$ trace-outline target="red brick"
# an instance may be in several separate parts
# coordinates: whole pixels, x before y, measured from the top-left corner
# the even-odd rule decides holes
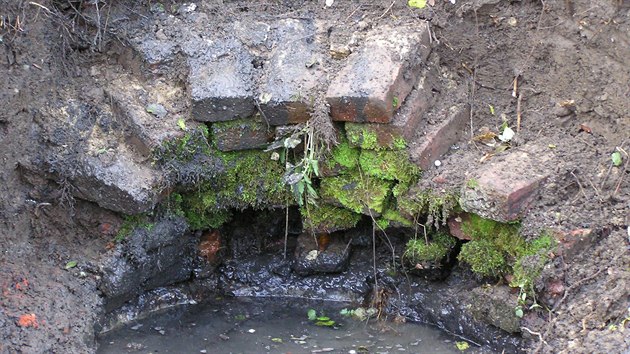
[[[447,153],[452,145],[461,140],[465,133],[470,111],[468,104],[463,104],[458,106],[454,106],[437,113],[443,120],[439,123],[435,125],[424,125],[425,132],[417,136],[410,149],[410,154],[413,161],[422,169],[428,169],[443,155]]]
[[[218,122],[213,124],[211,128],[213,137],[218,149],[222,151],[230,151],[265,148],[270,143],[273,138],[274,134],[273,130],[268,127],[267,124],[257,117],[251,117],[251,118],[226,122]]]
[[[462,209],[468,212],[501,222],[508,222],[517,220],[523,217],[537,196],[540,188],[547,176],[544,166],[549,157],[542,152],[532,153],[521,150],[519,151],[512,151],[503,159],[495,158],[496,160],[486,165],[481,166],[466,183],[461,193],[460,202]]]
[[[415,23],[413,26],[409,25],[392,28],[387,26],[380,27],[369,32],[366,41],[359,50],[348,57],[348,63],[331,82],[326,95],[327,101],[330,105],[332,119],[338,121],[384,123],[388,123],[393,119],[394,113],[400,106],[412,89],[417,80],[421,66],[430,53],[428,25]]]
[[[371,123],[359,123],[347,122],[345,126],[348,139],[351,145],[367,149],[402,149],[408,146],[410,141],[414,136],[422,120],[430,105],[431,97],[431,91],[427,86],[427,78],[423,75],[415,85],[415,89],[410,93],[400,110],[396,112],[391,122],[387,124]]]

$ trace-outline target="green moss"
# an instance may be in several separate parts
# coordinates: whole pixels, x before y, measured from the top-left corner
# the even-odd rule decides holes
[[[395,187],[393,191],[397,197],[397,202],[398,210],[405,216],[412,219],[421,215],[427,215],[427,225],[432,225],[439,229],[440,224],[444,225],[453,211],[458,209],[458,197],[456,193],[447,191],[425,190],[418,191],[417,189],[412,189],[407,192],[404,188],[401,193]]]
[[[473,271],[483,276],[499,276],[511,272],[514,276],[513,285],[530,289],[534,281],[539,275],[546,260],[546,253],[555,246],[552,236],[544,234],[530,242],[526,242],[519,234],[520,225],[513,223],[505,224],[483,218],[477,215],[471,215],[470,219],[462,223],[462,232],[471,235],[472,240],[463,246],[458,259],[470,265]]]
[[[189,131],[182,137],[171,139],[164,142],[153,150],[153,157],[156,162],[163,164],[171,162],[169,161],[188,162],[193,160],[196,155],[201,154],[210,154],[210,146],[208,142],[209,133],[206,125],[202,124],[197,127]]]
[[[331,154],[331,158],[327,160],[328,168],[333,169],[337,164],[344,168],[349,169],[353,169],[357,167],[359,159],[359,149],[351,147],[348,142],[344,139],[336,146],[332,150]]]
[[[432,261],[437,262],[444,258],[451,249],[455,246],[456,242],[454,238],[445,233],[435,233],[428,243],[423,239],[413,239],[408,241],[403,258],[411,263],[419,263],[425,261]]]
[[[381,227],[383,230],[392,224],[392,226],[402,226],[409,227],[413,226],[413,223],[402,215],[398,210],[392,208],[388,208],[383,212],[381,216],[377,221],[382,223]],[[384,228],[382,225],[385,225]]]
[[[396,149],[400,150],[405,149],[408,145],[405,139],[404,138],[399,136],[400,137],[395,137],[393,141],[393,147]]]
[[[362,150],[359,159],[359,163],[363,172],[367,175],[387,180],[406,182],[413,182],[417,180],[421,172],[416,165],[410,162],[409,157],[406,151],[389,151],[385,150],[381,151],[366,150]]]
[[[474,273],[484,276],[499,276],[508,270],[506,259],[500,250],[489,240],[479,240],[464,244],[458,256],[458,260],[469,264]]]
[[[345,208],[340,208],[332,205],[322,204],[324,205],[313,206],[309,206],[308,211],[305,207],[300,210],[303,217],[303,224],[305,229],[316,232],[332,232],[351,228],[355,226],[361,218],[360,214],[351,211]]]
[[[361,124],[351,123],[346,123],[346,134],[349,141],[351,145],[359,147],[363,149],[377,149],[381,148],[378,143],[378,138],[377,134],[373,131],[371,131],[366,128],[361,126]]]
[[[124,221],[117,233],[114,239],[115,242],[120,242],[122,241],[132,234],[133,231],[138,228],[143,228],[147,230],[147,231],[151,231],[155,225],[155,224],[149,221],[149,216],[142,214],[138,215],[129,215],[124,217]]]
[[[479,186],[479,182],[476,179],[472,178],[466,182],[467,187],[471,189],[474,189],[478,187]]]
[[[366,208],[380,214],[384,210],[390,194],[393,182],[364,176],[357,172],[335,177],[323,178],[321,182],[320,195],[323,198],[338,202],[345,207],[357,213],[367,213]]]
[[[271,159],[271,153],[257,150],[247,150],[234,152],[217,152],[216,154],[224,164],[225,170],[223,174],[219,174],[206,190],[208,193],[216,193],[216,202],[222,207],[233,207],[243,209],[247,207],[260,208],[275,206],[283,206],[290,197],[288,190],[283,181],[284,171],[284,165]]]

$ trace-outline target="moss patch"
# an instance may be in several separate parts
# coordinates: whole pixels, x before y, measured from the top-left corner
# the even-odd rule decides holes
[[[359,156],[359,149],[351,147],[348,142],[348,141],[344,139],[336,146],[332,149],[331,154],[331,158],[327,160],[327,168],[334,169],[337,165],[341,167],[349,170],[354,169],[358,166]]]
[[[114,239],[115,242],[120,242],[127,238],[136,228],[145,228],[148,232],[152,230],[155,224],[151,222],[149,216],[142,214],[138,215],[131,215],[125,216],[124,221],[117,233]]]
[[[359,159],[359,163],[363,172],[367,175],[387,180],[395,181],[399,181],[407,183],[416,181],[420,174],[419,168],[414,164],[410,162],[409,157],[406,151],[384,151],[362,150]]]
[[[428,243],[422,238],[409,240],[405,249],[404,258],[411,263],[420,263],[426,261],[430,261],[437,262],[444,258],[456,244],[456,239],[447,234],[443,233],[435,233]]]
[[[458,197],[456,193],[447,191],[443,192],[432,190],[418,190],[416,187],[409,190],[402,189],[399,191],[397,185],[392,192],[397,196],[397,207],[401,214],[406,218],[411,220],[420,215],[427,215],[427,225],[432,225],[439,229],[440,224],[445,225],[448,218],[454,210],[458,209]]]
[[[347,209],[325,204],[324,205],[314,206],[309,206],[308,210],[302,207],[301,212],[303,219],[304,228],[313,232],[326,232],[328,233],[340,230],[348,229],[356,226],[361,217],[361,215]]]
[[[462,232],[471,235],[472,240],[464,245],[458,257],[460,261],[469,264],[474,272],[483,276],[499,276],[510,273],[514,275],[513,285],[529,289],[538,275],[547,259],[546,253],[554,247],[553,237],[545,234],[530,242],[526,242],[519,234],[520,225],[512,223],[506,224],[486,219],[473,214],[470,219],[462,224]]]
[[[190,162],[199,154],[210,154],[210,146],[208,142],[209,132],[206,125],[201,124],[197,127],[185,133],[183,137],[171,139],[164,142],[159,146],[154,149],[152,154],[154,159],[157,163],[166,164],[173,161],[182,162]]]
[[[391,190],[393,182],[364,176],[357,172],[351,174],[334,177],[323,178],[321,182],[320,194],[322,198],[337,202],[354,212],[359,213],[369,214],[368,208],[372,213],[379,214],[385,209]]]

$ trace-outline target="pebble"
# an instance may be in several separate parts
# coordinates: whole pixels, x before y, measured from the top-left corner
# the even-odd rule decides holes
[[[440,160],[436,160],[434,163],[436,167],[440,167],[442,163],[441,162]]]
[[[207,353],[207,350],[203,349],[199,351],[201,352],[199,353]]]
[[[254,333],[257,331],[254,329],[249,329],[248,332],[249,333],[253,334]]]

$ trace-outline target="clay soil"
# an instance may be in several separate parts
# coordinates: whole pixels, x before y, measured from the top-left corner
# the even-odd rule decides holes
[[[502,1],[497,0],[455,1],[434,0],[421,10],[409,8],[405,1],[336,1],[330,9],[320,1],[199,1],[198,11],[207,11],[216,25],[235,19],[269,19],[291,17],[325,18],[332,22],[331,36],[349,37],[353,32],[387,24],[395,25],[425,19],[430,23],[434,44],[433,58],[439,62],[441,76],[454,101],[472,104],[470,136],[478,135],[483,126],[498,133],[504,118],[517,133],[510,150],[537,147],[541,154],[553,156],[544,163],[550,176],[523,224],[526,237],[548,228],[568,234],[577,229],[592,229],[592,234],[571,258],[558,254],[546,268],[539,288],[549,292],[548,280],[563,286],[547,310],[528,314],[522,335],[531,338],[529,351],[553,353],[622,353],[630,348],[628,330],[630,283],[629,231],[630,217],[630,55],[630,4],[624,0]],[[33,128],[40,123],[38,108],[46,106],[49,99],[71,91],[81,98],[98,88],[88,73],[94,63],[107,63],[107,46],[124,38],[125,24],[151,14],[150,8],[157,2],[99,2],[104,11],[128,14],[124,21],[88,25],[80,13],[89,2],[59,0],[34,2],[2,0],[0,4],[0,103],[0,329],[0,352],[49,352],[82,353],[96,350],[93,327],[102,302],[96,289],[98,263],[113,236],[109,229],[120,223],[120,218],[89,203],[68,198],[68,186],[61,181],[48,182],[21,169],[20,162],[37,156],[41,143]],[[464,141],[442,160],[442,167],[426,171],[423,178],[427,186],[444,189],[463,183],[471,171],[483,167],[490,159],[502,160],[511,150],[489,155],[495,150],[477,142]],[[623,159],[621,166],[612,166],[611,153],[619,151]],[[65,270],[67,262],[82,259],[81,266]],[[167,11],[177,4],[163,3]]]

